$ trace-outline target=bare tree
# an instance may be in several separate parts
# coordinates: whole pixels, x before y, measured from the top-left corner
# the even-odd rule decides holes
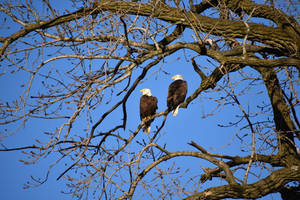
[[[79,1],[73,0],[63,5],[56,5],[50,1],[7,1],[0,3],[2,32],[0,38],[1,76],[12,79],[19,77],[26,79],[10,98],[3,97],[0,103],[2,151],[24,151],[26,157],[22,162],[32,164],[50,154],[58,159],[50,165],[45,179],[32,179],[28,187],[45,182],[52,167],[62,162],[68,163],[56,179],[66,181],[73,198],[78,199],[93,197],[97,199],[134,199],[144,197],[148,199],[191,199],[258,198],[273,193],[280,193],[283,199],[299,199],[300,161],[298,149],[300,124],[297,117],[299,106],[300,28],[296,18],[300,13],[295,1],[263,1],[259,3],[249,0],[131,1],[111,0]],[[152,117],[158,125],[152,128],[153,132],[147,136],[149,140],[139,139],[144,122],[137,121],[134,131],[127,126],[129,120],[128,101],[141,83],[145,82],[153,69],[160,70],[159,75],[168,71],[164,59],[184,52],[188,60],[182,71],[191,66],[199,78],[198,86],[180,107],[189,111],[192,103],[197,104],[200,95],[216,105],[206,115],[214,115],[214,109],[235,105],[243,115],[236,115],[236,120],[218,125],[226,129],[235,130],[233,134],[240,142],[240,151],[231,155],[210,152],[195,138],[189,144],[193,150],[180,148],[176,151],[171,151],[166,143],[160,143],[163,128],[169,125],[167,120],[170,116],[167,109],[159,108],[160,112]],[[55,126],[45,126],[43,141],[36,134],[34,143],[28,146],[6,147],[4,138],[15,133],[32,121],[47,124],[51,121]],[[183,164],[174,161],[182,157],[193,158],[206,163],[193,174],[180,169]],[[256,96],[262,93],[270,98],[250,107],[240,100],[251,93]],[[114,119],[113,123],[105,123],[108,118]],[[257,175],[258,171],[264,171],[265,176]],[[250,175],[254,181],[248,182]]]

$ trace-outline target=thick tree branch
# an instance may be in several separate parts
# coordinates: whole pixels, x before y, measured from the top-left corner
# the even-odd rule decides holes
[[[117,13],[123,13],[136,15],[151,16],[169,22],[184,25],[190,27],[199,27],[199,21],[201,24],[201,31],[212,34],[217,36],[243,38],[247,34],[247,30],[243,22],[233,21],[222,19],[211,18],[191,12],[186,12],[184,13],[175,8],[170,7],[165,4],[159,4],[157,8],[154,11],[151,4],[144,4],[128,2],[104,0],[97,4],[98,10],[105,11],[111,11]],[[292,52],[299,52],[299,44],[296,44],[296,39],[280,28],[269,27],[261,24],[249,23],[248,22],[250,31],[248,34],[248,39],[254,41],[261,42],[282,49],[286,49]],[[45,29],[80,18],[87,15],[90,15],[94,9],[93,7],[89,8],[84,8],[70,14],[64,15],[50,20],[28,25],[23,29],[2,40],[3,44],[0,50],[0,54],[2,57],[6,49],[11,43],[33,31],[40,29]],[[184,20],[187,17],[189,21]]]
[[[243,38],[247,33],[247,29],[243,22],[226,20],[227,19],[221,19],[211,18],[198,14],[191,12],[182,12],[175,8],[170,7],[164,4],[159,4],[159,7],[153,10],[149,4],[140,4],[127,2],[115,1],[108,1],[106,0],[99,3],[98,8],[102,10],[116,12],[123,12],[134,15],[151,16],[171,23],[175,23],[188,26],[189,27],[197,27],[201,24],[201,31],[215,35],[219,36],[237,38]],[[298,52],[300,47],[296,44],[296,40],[287,33],[280,28],[269,27],[261,24],[252,23],[248,23],[250,30],[248,34],[248,40],[255,41],[271,45],[280,49],[287,49],[292,52]],[[190,20],[188,21],[185,20],[186,16]]]
[[[288,25],[292,23],[298,23],[293,19],[280,10],[270,6],[261,4],[258,4],[253,1],[249,0],[226,0],[226,4],[233,12],[238,13],[243,11],[247,13],[249,16],[250,12],[253,17],[258,17],[267,19],[271,20],[277,24],[278,25]]]
[[[300,166],[292,166],[288,168],[283,168],[275,171],[265,178],[257,182],[252,184],[242,185],[226,185],[217,187],[213,187],[205,190],[203,192],[197,193],[184,199],[186,200],[194,200],[207,199],[211,200],[218,199],[232,198],[249,199],[256,199],[264,196],[267,194],[280,191],[281,186],[292,181],[300,181]]]
[[[295,165],[295,163],[299,163],[299,156],[295,147],[293,132],[296,130],[293,122],[290,116],[290,111],[288,106],[285,101],[283,93],[276,74],[273,69],[258,68],[257,70],[260,72],[265,83],[273,110],[274,120],[276,128],[278,143],[279,143],[278,147],[279,155],[281,155],[287,166]]]

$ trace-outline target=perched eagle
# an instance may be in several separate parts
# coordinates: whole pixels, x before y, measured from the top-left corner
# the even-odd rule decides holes
[[[157,98],[152,96],[151,91],[150,89],[143,89],[139,91],[143,94],[140,99],[140,119],[143,120],[147,119],[148,118],[156,113],[157,105]],[[143,128],[143,131],[146,133],[150,133],[150,125],[153,121],[154,119],[151,120],[146,122]]]
[[[179,105],[183,102],[184,102],[187,92],[187,82],[184,80],[182,75],[176,75],[171,78],[175,80],[175,81],[170,84],[168,90],[167,104],[169,112],[170,111],[172,111],[173,116],[176,116],[178,113]]]

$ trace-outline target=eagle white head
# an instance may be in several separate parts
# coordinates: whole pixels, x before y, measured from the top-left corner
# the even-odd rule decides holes
[[[178,74],[178,75],[173,76],[172,79],[177,80],[183,80],[183,76]]]
[[[147,88],[145,88],[139,91],[142,92],[143,95],[152,96],[151,90]]]

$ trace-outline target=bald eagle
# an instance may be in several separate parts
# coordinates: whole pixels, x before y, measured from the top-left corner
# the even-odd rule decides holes
[[[176,75],[171,78],[175,80],[169,85],[168,92],[167,102],[168,110],[171,111],[172,111],[173,116],[176,116],[178,113],[179,105],[183,102],[184,102],[187,92],[187,82],[184,80],[182,75]]]
[[[157,106],[157,98],[153,96],[152,97],[151,90],[146,88],[139,91],[143,94],[140,99],[140,119],[143,120],[144,120],[155,114],[158,107]],[[150,125],[153,121],[154,119],[151,120],[146,122],[143,128],[143,131],[146,133],[150,133]]]

